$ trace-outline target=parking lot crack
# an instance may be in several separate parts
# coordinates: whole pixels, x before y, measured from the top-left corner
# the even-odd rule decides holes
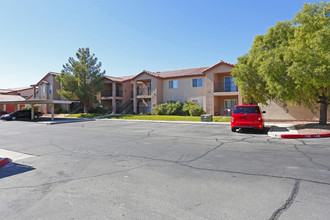
[[[121,173],[128,172],[145,166],[136,166],[138,167],[133,167],[128,169],[115,171],[111,172],[98,174],[90,176],[80,177],[67,179],[54,181],[48,182],[42,184],[34,185],[26,185],[20,186],[8,187],[0,188],[0,191],[3,190],[19,189],[28,188],[45,187],[49,187],[55,184],[66,183],[81,180],[90,179],[105,176]]]
[[[313,158],[306,153],[301,150],[295,145],[294,146],[294,147],[297,151],[303,155],[312,163],[316,165],[326,169],[326,170],[330,171],[330,167],[327,166],[316,162],[313,160]]]
[[[270,218],[270,220],[277,220],[283,212],[287,211],[289,208],[293,203],[299,191],[300,184],[301,180],[296,179],[294,186],[291,193],[289,197],[283,205],[278,209],[274,212]]]
[[[223,144],[224,143],[220,143],[219,145],[207,151],[203,154],[193,159],[184,161],[180,161],[180,162],[184,162],[188,163],[193,162],[200,159],[204,157],[208,154],[216,150],[222,146]]]

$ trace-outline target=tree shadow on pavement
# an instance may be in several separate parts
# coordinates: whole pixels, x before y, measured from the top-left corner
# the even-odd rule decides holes
[[[33,170],[35,170],[35,168],[30,166],[14,163],[8,163],[8,164],[1,168],[0,169],[0,179],[11,176],[27,172]]]

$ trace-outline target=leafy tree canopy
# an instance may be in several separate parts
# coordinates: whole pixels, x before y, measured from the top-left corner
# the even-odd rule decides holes
[[[61,84],[62,89],[57,91],[61,96],[70,100],[78,100],[84,102],[84,112],[87,112],[89,104],[95,99],[98,92],[102,91],[103,87],[103,83],[102,79],[105,74],[105,71],[101,71],[101,64],[95,56],[95,54],[90,54],[89,48],[79,48],[76,54],[77,60],[71,57],[69,58],[68,62],[64,65],[60,75],[56,76],[56,80]]]
[[[283,104],[288,103],[298,105],[303,105],[312,110],[320,103],[320,124],[326,124],[327,118],[327,108],[329,103],[330,91],[330,30],[329,26],[330,22],[330,3],[321,2],[314,4],[305,4],[301,11],[297,13],[294,19],[290,21],[279,22],[273,27],[268,29],[267,34],[256,36],[252,46],[248,53],[238,58],[238,62],[233,70],[232,74],[235,79],[245,101],[249,102],[254,100],[260,103],[266,104],[267,100],[277,100],[282,102]]]

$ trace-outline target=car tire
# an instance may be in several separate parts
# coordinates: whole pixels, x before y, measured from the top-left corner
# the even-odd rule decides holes
[[[14,116],[10,119],[15,120],[16,120],[16,117]]]
[[[231,128],[232,132],[236,132],[236,128]]]

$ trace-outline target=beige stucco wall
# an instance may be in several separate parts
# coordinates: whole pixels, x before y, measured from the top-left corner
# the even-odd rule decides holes
[[[133,86],[130,81],[127,81],[122,83],[123,93],[123,104],[125,103],[131,99],[131,95],[133,90]]]
[[[314,113],[302,106],[293,106],[291,105],[287,106],[288,111],[279,103],[273,101],[269,101],[267,105],[260,105],[263,111],[267,111],[266,112],[263,117],[266,119],[271,120],[318,120],[319,118],[319,108],[315,109]],[[330,120],[330,111],[328,108],[327,119]]]
[[[186,78],[181,78],[169,79],[163,80],[163,102],[174,101],[179,101],[184,102],[188,100],[203,100],[203,108],[205,109],[206,105],[205,88],[205,77],[188,77]],[[197,78],[202,78],[203,80],[203,87],[193,87],[192,84],[192,79],[196,79]],[[169,88],[169,81],[171,81],[172,80],[178,80],[178,88]]]
[[[219,101],[219,103],[214,103],[215,98],[214,97],[214,83],[217,82],[224,82],[224,77],[226,76],[230,76],[231,70],[232,72],[233,67],[224,64],[215,67],[205,72],[205,80],[206,108],[206,113],[215,115],[214,114],[214,107],[220,105],[220,106],[224,105],[224,101]],[[238,100],[238,104],[243,104],[243,101],[241,96],[238,92],[238,96],[236,96]],[[229,96],[222,96],[221,100],[227,99],[231,99],[231,97]]]
[[[38,91],[36,95],[37,99],[41,99],[60,100],[66,100],[60,96],[56,91],[61,89],[60,83],[57,81],[56,80],[55,75],[50,74],[43,80],[49,83],[49,85],[45,83],[40,83],[42,84],[38,85]],[[48,113],[51,111],[50,110],[49,106],[45,104],[41,104],[40,107],[40,111],[42,111],[44,113]],[[69,105],[67,104],[61,104],[61,108],[68,111],[69,109]],[[52,85],[52,94],[49,94],[50,85]],[[45,86],[45,92],[43,92],[42,87],[43,86]]]

